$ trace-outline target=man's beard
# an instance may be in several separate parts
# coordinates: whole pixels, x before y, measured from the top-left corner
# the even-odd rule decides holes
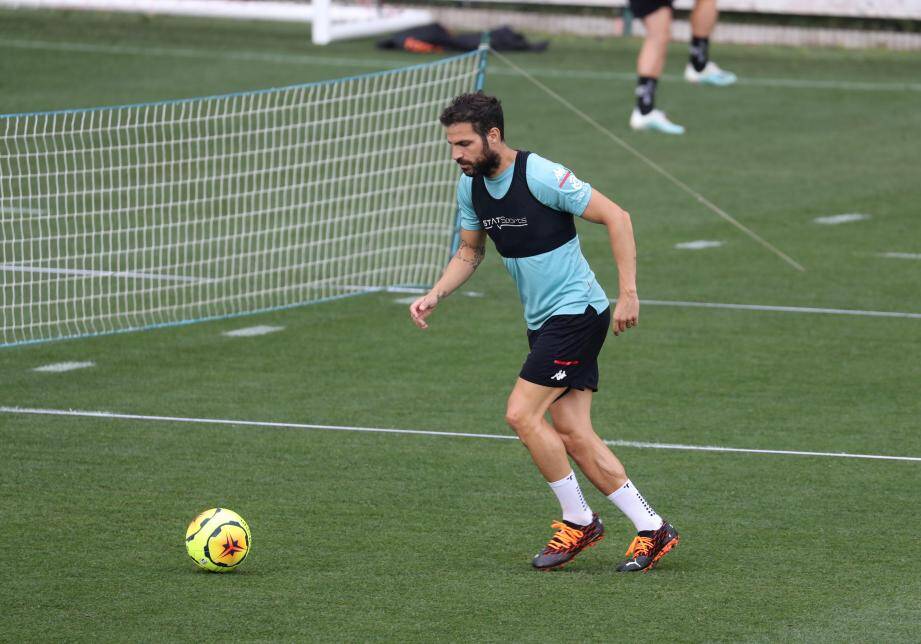
[[[474,163],[471,170],[470,176],[480,175],[491,176],[497,170],[501,163],[501,158],[499,154],[491,149],[484,139],[484,150],[482,158]]]

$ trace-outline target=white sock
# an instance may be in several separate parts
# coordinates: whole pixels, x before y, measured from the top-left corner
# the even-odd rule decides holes
[[[563,520],[576,525],[585,526],[592,522],[593,513],[585,501],[579,483],[572,471],[568,476],[558,481],[550,482],[549,485],[556,495],[562,508]]]
[[[613,502],[635,525],[637,532],[655,530],[662,526],[663,520],[648,504],[629,479],[622,487],[606,497]]]

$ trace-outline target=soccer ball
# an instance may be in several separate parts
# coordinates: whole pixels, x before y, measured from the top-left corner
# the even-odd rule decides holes
[[[192,520],[187,529],[186,536],[186,548],[191,559],[200,567],[208,571],[221,573],[233,570],[245,559],[251,549],[251,531],[245,520],[235,512],[222,508],[212,508],[201,513]]]

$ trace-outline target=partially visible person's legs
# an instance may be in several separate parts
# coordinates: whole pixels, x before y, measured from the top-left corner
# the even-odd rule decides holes
[[[690,16],[692,37],[690,48],[689,61],[685,69],[685,77],[688,82],[720,86],[732,85],[736,80],[735,74],[721,69],[718,65],[709,59],[709,39],[717,22],[718,12],[715,0],[697,0]]]
[[[662,6],[642,18],[646,33],[637,60],[637,73],[639,78],[646,77],[658,79],[661,75],[664,68],[671,29],[673,11],[670,6]]]
[[[631,5],[635,14],[642,19],[646,33],[637,60],[637,69],[636,106],[631,115],[630,124],[633,129],[644,130],[655,130],[673,134],[681,134],[685,129],[670,122],[662,111],[655,109],[655,97],[658,81],[664,69],[670,37],[673,12],[670,1],[660,0],[632,0]]]

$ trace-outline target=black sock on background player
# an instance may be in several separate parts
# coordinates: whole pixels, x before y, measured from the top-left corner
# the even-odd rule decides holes
[[[646,115],[653,111],[655,102],[655,94],[657,82],[656,78],[644,76],[639,76],[636,89],[637,104],[637,108],[641,114]]]
[[[693,37],[692,38],[689,50],[690,51],[689,60],[695,71],[700,72],[704,69],[709,59],[708,52],[709,38]]]

